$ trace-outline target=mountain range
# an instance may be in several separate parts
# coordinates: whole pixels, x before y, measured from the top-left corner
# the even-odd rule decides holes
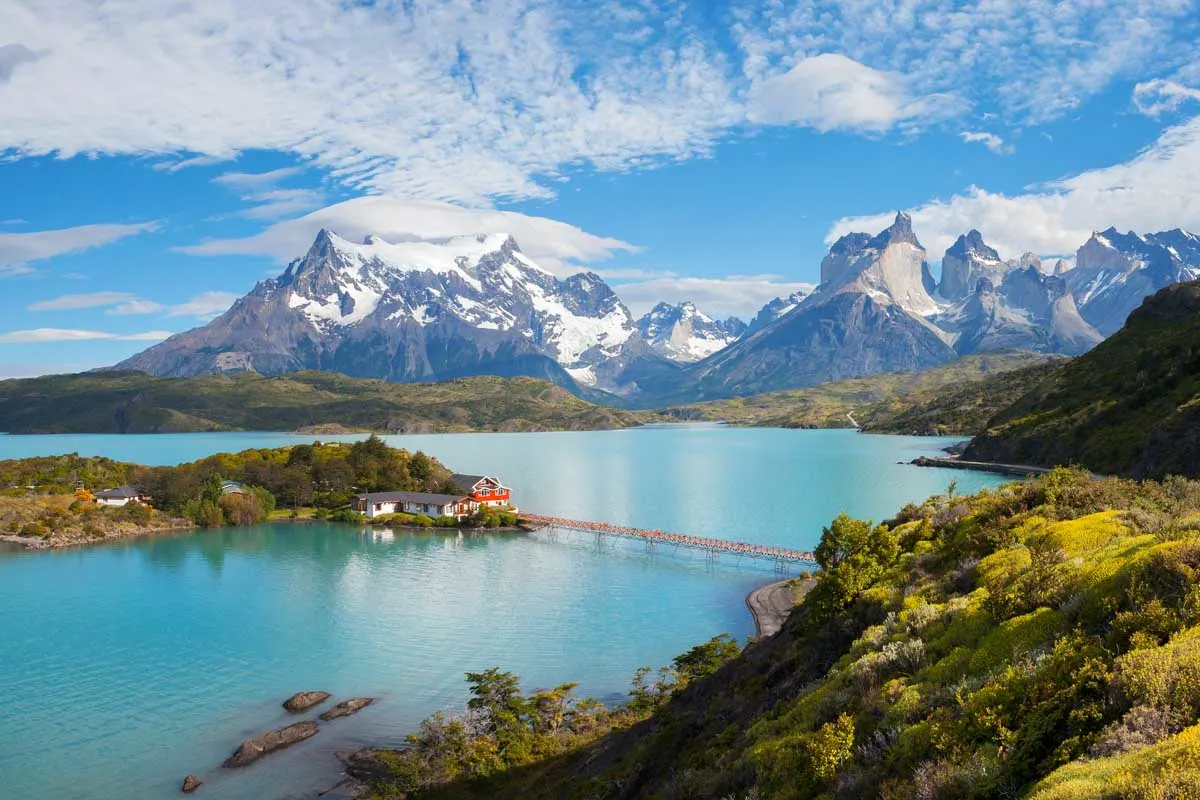
[[[744,395],[884,372],[918,371],[970,354],[1016,350],[1073,355],[1086,352],[1116,330],[1146,296],[1170,284],[1200,277],[1200,237],[1178,229],[1144,236],[1112,229],[1092,235],[1077,252],[1073,265],[1061,259],[1049,267],[1034,253],[1005,261],[975,229],[964,234],[943,254],[938,279],[906,213],[899,213],[890,227],[876,234],[852,232],[835,241],[820,266],[821,285],[766,304],[749,324],[735,318],[716,320],[689,303],[659,304],[638,320],[599,275],[584,271],[561,280],[537,264],[507,234],[483,234],[432,241],[391,243],[371,235],[359,244],[322,229],[305,255],[291,263],[279,277],[263,281],[212,323],[171,337],[116,366],[160,375],[185,376],[250,371],[269,376],[314,369],[399,382],[434,381],[480,374],[543,377],[593,400],[644,406]]]

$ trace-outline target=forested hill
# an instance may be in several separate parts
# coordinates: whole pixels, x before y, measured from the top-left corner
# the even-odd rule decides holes
[[[972,441],[965,456],[971,459],[1042,465],[1077,464],[1098,472],[1145,477],[1200,474],[1200,281],[1173,285],[1146,299],[1129,317],[1125,327],[1087,354],[1076,358],[989,422],[987,430]]]
[[[994,798],[1041,800],[1182,800],[1200,795],[1200,483],[1177,479],[1163,484],[1092,478],[1088,473],[1058,470],[1038,480],[965,497],[946,494],[906,508],[884,526],[840,516],[824,533],[816,555],[822,566],[815,585],[778,634],[738,650],[718,638],[683,655],[656,679],[639,672],[628,705],[616,710],[568,701],[571,684],[523,697],[513,676],[492,671],[470,675],[472,715],[456,719],[440,716],[423,724],[410,751],[361,754],[380,798],[467,800],[717,800],[962,800]]]
[[[304,372],[269,378],[253,374],[166,378],[128,371],[89,373],[0,381],[0,431],[15,433],[145,433],[226,430],[294,431],[308,428],[384,432],[454,432],[467,431],[580,430],[622,428],[637,424],[632,414],[587,403],[547,381],[531,378],[472,377],[431,384],[406,384],[351,378],[336,373]]]

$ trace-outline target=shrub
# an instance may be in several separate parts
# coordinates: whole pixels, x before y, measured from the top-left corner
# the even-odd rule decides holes
[[[40,522],[35,521],[27,523],[20,528],[19,535],[23,537],[38,538],[46,538],[50,536],[51,532],[50,528]]]
[[[1113,723],[1103,730],[1087,754],[1093,758],[1105,758],[1119,755],[1155,744],[1182,730],[1185,726],[1185,717],[1174,710],[1142,706],[1135,706],[1120,720]]]
[[[1177,639],[1161,647],[1136,650],[1121,656],[1116,663],[1116,685],[1131,702],[1166,710],[1176,711],[1194,718],[1200,713],[1200,638],[1190,637]]]
[[[412,524],[418,527],[427,528],[433,527],[434,522],[432,518],[424,514],[418,514],[414,516]]]

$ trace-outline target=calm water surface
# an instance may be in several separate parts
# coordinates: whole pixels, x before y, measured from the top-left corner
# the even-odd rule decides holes
[[[519,672],[527,689],[578,679],[582,692],[606,699],[620,695],[637,666],[663,664],[690,646],[724,630],[743,637],[753,632],[743,596],[773,577],[770,567],[728,559],[715,566],[688,552],[648,554],[638,546],[572,534],[443,537],[360,530],[353,526],[280,524],[146,539],[80,550],[0,555],[0,798],[172,798],[186,772],[204,779],[203,796],[230,799],[309,797],[337,781],[333,753],[368,743],[397,742],[430,712],[464,702],[463,672],[496,665]],[[679,426],[610,432],[406,436],[386,437],[394,445],[424,450],[458,471],[498,474],[514,487],[518,504],[530,511],[801,548],[815,545],[822,525],[842,510],[877,520],[956,481],[964,492],[999,481],[990,475],[917,468],[897,463],[939,450],[945,440],[860,435],[850,431],[786,431]],[[156,464],[177,463],[221,451],[281,445],[314,438],[272,434],[195,434],[191,435],[0,437],[0,459],[72,451]],[[357,716],[324,725],[315,738],[242,771],[223,771],[217,765],[243,737],[287,723],[279,702],[302,688],[379,697],[378,703]]]

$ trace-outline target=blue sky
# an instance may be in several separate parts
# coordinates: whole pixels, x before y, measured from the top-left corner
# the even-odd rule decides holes
[[[0,377],[80,370],[116,362],[164,336],[203,323],[303,251],[322,225],[352,237],[433,238],[481,231],[512,231],[526,252],[561,276],[585,267],[604,275],[638,314],[658,300],[693,300],[710,313],[749,316],[766,300],[814,280],[830,240],[849,230],[878,231],[897,209],[909,210],[933,262],[957,235],[974,226],[1008,258],[1025,251],[1068,256],[1096,229],[1200,229],[1200,11],[1199,0],[977,0],[825,0],[815,3],[649,0],[511,0],[378,3],[337,0],[260,0],[256,3],[53,0],[9,0],[0,12]]]

